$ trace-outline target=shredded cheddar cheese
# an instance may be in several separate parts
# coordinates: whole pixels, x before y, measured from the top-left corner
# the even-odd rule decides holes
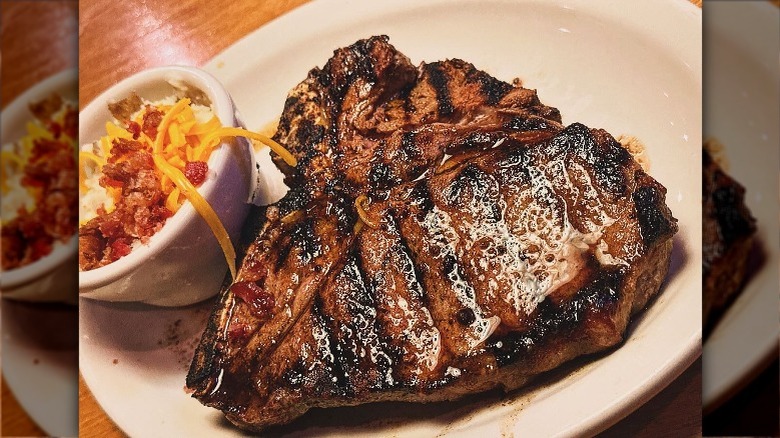
[[[160,154],[154,154],[153,158],[156,165],[164,174],[170,178],[177,187],[187,198],[192,204],[198,213],[202,216],[209,226],[217,239],[225,255],[232,277],[236,279],[236,269],[235,265],[236,255],[234,247],[226,230],[211,206],[197,191],[197,190],[181,171],[167,162]]]
[[[207,163],[213,151],[219,147],[224,139],[240,136],[259,141],[268,146],[290,166],[297,165],[295,157],[281,145],[264,135],[235,127],[224,127],[216,115],[204,122],[204,117],[198,118],[189,98],[182,98],[172,104],[158,103],[154,107],[146,106],[132,116],[125,128],[110,120],[105,126],[106,134],[90,148],[79,152],[80,190],[88,190],[85,180],[91,175],[101,174],[101,168],[111,161],[112,149],[119,139],[133,140],[140,143],[152,156],[155,168],[159,176],[161,189],[164,195],[164,206],[174,214],[179,210],[185,200],[189,200],[197,212],[208,224],[223,251],[233,278],[236,274],[236,251],[225,228],[214,210],[199,192],[187,172],[188,163]],[[159,111],[162,115],[153,139],[139,128],[150,110]],[[117,202],[122,191],[113,187],[105,187],[107,193]]]
[[[297,165],[297,160],[292,154],[279,144],[267,136],[257,133],[238,128],[224,127],[209,134],[204,141],[204,145],[208,145],[212,141],[218,138],[236,136],[241,136],[258,141],[267,145],[285,161],[289,166],[294,167]]]

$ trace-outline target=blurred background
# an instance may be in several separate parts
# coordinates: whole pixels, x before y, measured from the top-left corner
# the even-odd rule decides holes
[[[4,1],[0,1],[1,38],[0,89],[3,159],[3,270],[0,274],[2,335],[1,340],[2,397],[0,433],[4,436],[77,436],[77,308],[74,304],[76,294],[75,233],[75,204],[67,196],[76,185],[73,147],[76,141],[74,117],[77,113],[78,2],[74,1]],[[40,165],[50,160],[54,164],[49,172],[32,179],[26,168],[33,159]],[[23,214],[8,206],[28,194],[34,205],[25,204],[24,226],[18,226]],[[35,153],[37,141],[49,141],[51,155],[41,151]],[[53,207],[54,199],[69,199],[64,205]],[[69,110],[63,110],[65,100],[73,103]],[[20,229],[26,242],[19,245]],[[29,105],[47,101],[34,109]],[[57,184],[55,176],[63,178]]]
[[[705,322],[702,374],[703,434],[710,436],[780,436],[780,403],[778,399],[778,326],[779,250],[778,219],[780,215],[778,170],[780,166],[780,85],[780,1],[705,1],[703,8],[704,140],[709,139],[713,157],[723,171],[744,188],[744,204],[755,221],[755,230],[742,252],[732,244],[724,257],[724,265],[711,271],[721,270],[724,276],[733,275],[730,281],[723,281],[704,291],[706,300],[707,294],[722,294],[732,288],[734,293],[716,308]],[[736,229],[735,220],[717,231],[728,238],[727,228]],[[744,263],[744,278],[729,270]],[[714,223],[705,210],[705,232]],[[729,193],[731,182],[720,187],[720,193]],[[705,188],[705,199],[711,195]],[[743,216],[734,212],[731,218]]]

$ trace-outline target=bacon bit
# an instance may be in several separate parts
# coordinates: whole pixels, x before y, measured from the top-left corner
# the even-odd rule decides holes
[[[251,328],[249,325],[244,323],[235,322],[231,323],[228,332],[228,338],[232,341],[242,341],[246,340],[251,333]]]
[[[106,217],[110,220],[96,221],[98,227],[103,236],[108,239],[116,240],[120,238],[124,235],[124,227],[121,221],[117,220],[116,215],[110,215]]]
[[[203,161],[190,161],[185,164],[185,176],[193,185],[198,186],[205,181],[208,171],[208,164]]]
[[[19,223],[19,229],[22,233],[28,240],[32,240],[38,236],[41,230],[41,227],[33,221],[26,220]]]
[[[155,108],[151,107],[147,107],[147,111],[143,117],[143,125],[142,130],[148,137],[152,139],[156,138],[157,134],[157,129],[163,118],[163,113]]]
[[[115,163],[127,158],[126,156],[133,152],[140,151],[145,149],[143,143],[138,141],[119,138],[114,140],[111,147],[111,156],[107,160],[108,163]]]
[[[69,108],[66,113],[63,124],[63,131],[68,137],[72,139],[76,139],[78,132],[78,113],[74,108]]]
[[[117,240],[111,243],[111,254],[114,261],[129,254],[131,251],[131,246],[122,240]]]
[[[262,318],[268,317],[275,306],[275,300],[273,296],[264,290],[255,282],[248,282],[244,281],[233,284],[230,289],[232,293],[248,304],[253,313]]]
[[[52,134],[55,139],[59,139],[61,135],[62,131],[62,129],[61,125],[55,122],[51,121],[50,120],[47,124],[47,130]]]
[[[136,140],[139,138],[141,131],[141,127],[138,123],[134,121],[130,121],[127,125],[127,129],[132,135],[134,140]]]
[[[23,176],[21,181],[23,186],[30,187],[42,187],[45,185],[45,181],[43,181],[39,179],[33,178],[27,175]]]
[[[39,238],[32,243],[31,248],[31,254],[33,259],[36,260],[50,253],[52,249],[51,243],[44,238]]]
[[[62,99],[56,94],[44,101],[30,104],[30,109],[38,120],[28,126],[26,135],[19,140],[25,149],[31,144],[28,157],[17,157],[18,169],[14,174],[21,176],[21,184],[26,192],[35,202],[36,208],[29,212],[25,206],[18,208],[16,218],[2,225],[2,270],[8,270],[29,264],[51,253],[56,242],[66,242],[73,235],[78,216],[75,206],[78,199],[76,182],[75,137],[68,135],[68,139],[63,139],[63,130],[71,125],[63,125],[58,118],[53,118],[63,105]],[[3,154],[3,166],[6,166],[6,150]]]
[[[100,183],[106,186],[121,188],[124,186],[124,183],[121,181],[120,181],[105,176],[101,177]]]
[[[151,216],[157,218],[159,222],[163,222],[175,214],[164,206],[156,205],[150,208]]]

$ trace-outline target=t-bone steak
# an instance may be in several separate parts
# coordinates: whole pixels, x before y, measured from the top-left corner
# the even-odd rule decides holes
[[[498,80],[459,59],[413,65],[383,37],[372,37],[336,51],[322,69],[316,68],[288,96],[275,138],[299,159],[295,168],[276,160],[292,190],[269,210],[244,258],[236,280],[221,291],[186,379],[195,398],[224,412],[230,421],[251,431],[286,423],[314,408],[391,401],[423,402],[448,400],[497,387],[511,390],[575,357],[614,346],[622,341],[630,317],[641,309],[658,290],[667,272],[676,222],[665,203],[665,188],[647,174],[609,133],[580,124],[562,125],[559,110],[543,105],[533,90]]]

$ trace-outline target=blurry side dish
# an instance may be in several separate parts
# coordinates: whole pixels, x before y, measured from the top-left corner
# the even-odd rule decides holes
[[[179,98],[171,97],[152,102],[134,94],[108,106],[115,120],[106,122],[106,135],[94,143],[81,146],[79,154],[79,264],[82,271],[95,269],[109,264],[127,255],[136,247],[147,243],[180,208],[187,199],[210,227],[221,246],[232,273],[235,268],[235,252],[227,232],[214,211],[196,189],[213,176],[207,162],[225,137],[243,136],[255,139],[269,145],[282,156],[289,154],[266,137],[237,128],[223,127],[207,100],[200,95]]]
[[[63,244],[75,234],[78,220],[77,213],[76,163],[78,115],[76,106],[55,93],[43,100],[29,104],[29,109],[35,118],[26,124],[26,134],[15,143],[3,144],[0,158],[2,206],[2,270],[11,270],[30,264],[51,253],[55,245]]]

